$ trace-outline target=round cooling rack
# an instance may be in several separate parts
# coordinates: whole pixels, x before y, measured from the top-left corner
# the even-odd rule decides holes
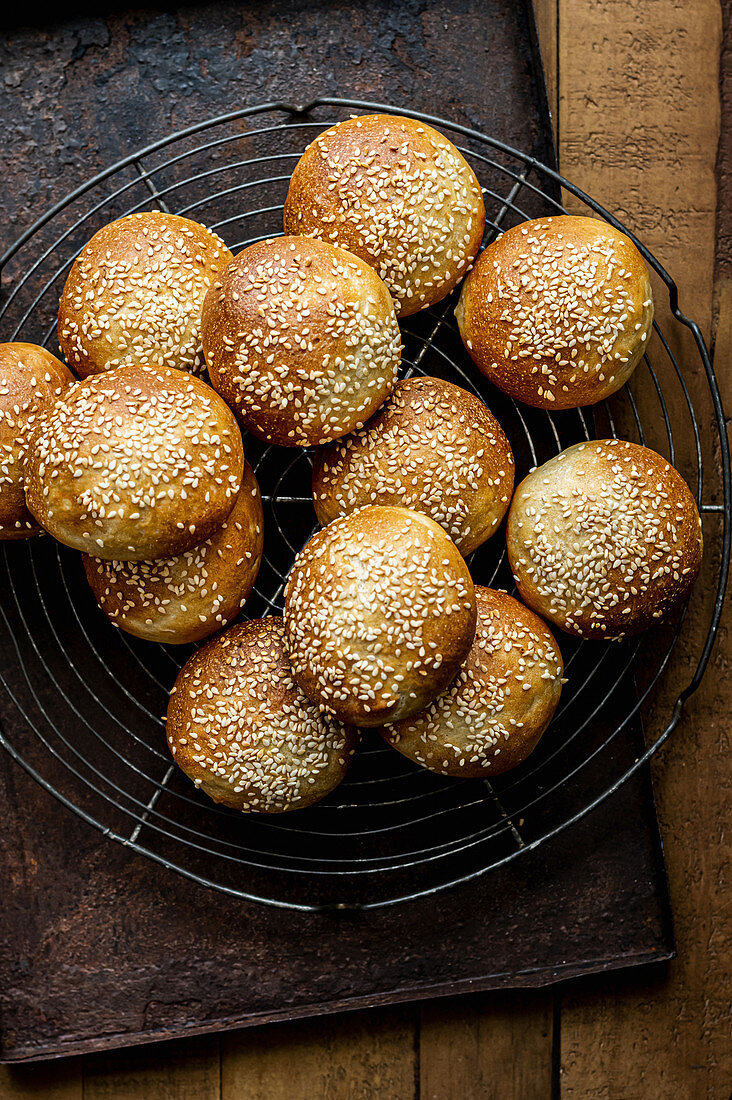
[[[650,445],[679,467],[696,496],[705,523],[705,583],[676,620],[637,640],[607,645],[559,636],[569,679],[556,718],[528,762],[491,782],[442,778],[413,765],[367,730],[346,781],[321,804],[280,817],[241,815],[216,806],[194,788],[169,760],[162,721],[171,684],[193,647],[167,647],[139,641],[114,629],[98,609],[85,583],[78,555],[46,538],[3,544],[0,556],[0,720],[0,740],[9,753],[53,795],[105,835],[196,881],[240,898],[301,910],[375,908],[431,894],[512,860],[580,820],[646,763],[679,723],[683,704],[701,683],[719,623],[730,556],[730,471],[723,410],[707,350],[698,326],[679,311],[676,285],[647,249],[630,234],[653,272],[658,318],[653,339],[629,386],[602,406],[552,414],[516,404],[486,382],[464,352],[453,316],[455,296],[402,322],[404,374],[435,374],[469,389],[486,402],[511,438],[518,478],[568,445],[589,438],[617,436]],[[102,225],[127,213],[155,207],[202,221],[220,234],[233,251],[282,231],[282,208],[292,168],[305,147],[319,132],[352,113],[379,111],[404,114],[438,127],[460,148],[482,182],[488,219],[485,243],[518,221],[564,211],[563,194],[574,213],[588,213],[629,231],[586,194],[532,157],[487,136],[444,120],[387,105],[319,98],[304,106],[269,103],[203,122],[142,149],[84,183],[39,219],[1,258],[0,339],[32,341],[56,350],[56,307],[67,273],[81,247]],[[265,511],[265,555],[256,588],[245,610],[250,617],[281,611],[284,582],[294,556],[317,526],[310,493],[311,453],[267,446],[247,436],[244,447],[261,486]],[[513,590],[502,530],[473,555],[469,565],[477,583]],[[665,709],[660,733],[647,745],[640,727],[640,709],[650,700]],[[656,689],[678,650],[672,669],[683,690]]]

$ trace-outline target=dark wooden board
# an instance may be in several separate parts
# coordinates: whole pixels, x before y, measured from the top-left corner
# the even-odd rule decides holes
[[[293,914],[224,898],[184,880],[105,840],[54,801],[10,763],[2,776],[7,809],[0,864],[6,884],[0,1052],[7,1061],[29,1060],[320,1013],[472,990],[542,986],[576,975],[672,957],[673,947],[662,855],[647,776],[640,776],[578,828],[488,876],[420,902],[358,916]],[[6,125],[7,184],[0,206],[8,236],[16,236],[48,204],[93,172],[147,141],[214,113],[270,98],[307,99],[318,93],[360,96],[440,113],[485,130],[550,162],[553,155],[544,91],[537,74],[526,11],[509,0],[390,3],[382,0],[361,8],[332,3],[187,6],[178,10],[80,14],[44,31],[13,26],[6,43],[13,74],[0,93]],[[616,751],[627,766],[639,753],[643,735],[637,726],[617,740]],[[5,706],[1,717],[9,731],[19,718]]]
[[[542,986],[574,976],[672,957],[673,945],[662,858],[647,776],[636,779],[578,828],[474,882],[421,901],[367,914],[299,914],[216,895],[104,839],[54,801],[13,763],[0,778],[7,814],[1,853],[0,875],[6,884],[4,903],[3,987],[0,997],[3,1060],[20,1060],[80,1052],[326,1012],[483,989]]]

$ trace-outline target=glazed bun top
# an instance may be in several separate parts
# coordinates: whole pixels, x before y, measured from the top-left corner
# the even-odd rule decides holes
[[[507,523],[508,554],[520,594],[529,606],[570,633],[591,638],[614,638],[639,632],[659,620],[688,594],[698,573],[702,554],[701,520],[693,497],[682,477],[661,456],[643,446],[613,439],[577,444],[530,473],[515,492]]]
[[[38,416],[48,410],[56,399],[74,380],[73,376],[63,364],[44,348],[28,343],[0,343],[0,540],[26,538],[41,531],[26,507],[24,488],[24,466],[28,443]]]
[[[355,731],[340,724],[307,699],[292,678],[284,643],[282,620],[277,616],[235,625],[209,641],[190,658],[176,680],[167,713],[167,739],[172,756],[193,782],[217,802],[244,812],[279,813],[308,806],[330,792],[345,776],[355,745]]]
[[[252,590],[261,561],[263,545],[263,518],[261,498],[256,480],[249,464],[245,463],[242,486],[231,511],[219,528],[204,542],[175,557],[150,561],[113,561],[82,555],[87,580],[100,606],[114,624],[140,638],[170,644],[190,643],[206,637],[225,626],[236,617]]]
[[[631,239],[607,223],[586,217],[558,216],[526,222],[508,230],[484,250],[464,284],[456,313],[463,341],[475,362],[493,383],[509,395],[532,406],[550,409],[574,408],[599,402],[621,387],[633,371],[646,347],[654,315],[648,269]]]
[[[497,420],[478,397],[442,379],[427,376],[400,381],[391,396],[361,430],[315,452],[313,471],[314,504],[319,521],[323,524],[368,504],[400,505],[426,514],[442,526],[463,555],[467,555],[494,533],[509,505],[513,488],[514,462],[509,442]]]
[[[442,529],[428,517],[406,509],[374,506],[343,516],[315,534],[296,558],[285,592],[284,620],[293,674],[307,695],[343,721],[356,725],[374,726],[415,713],[449,683],[468,650],[474,634],[476,610],[473,584],[465,562]]]
[[[285,446],[319,444],[341,436],[363,423],[392,391],[400,359],[401,341],[393,303],[385,285],[365,262],[345,251],[322,241],[299,237],[283,237],[259,242],[245,249],[230,263],[206,298],[202,319],[203,345],[212,383],[237,413],[247,429],[263,440]]]
[[[200,317],[204,296],[218,273],[232,257],[229,250],[215,233],[194,221],[171,214],[156,211],[131,214],[100,229],[85,246],[72,267],[61,298],[58,328],[61,350],[71,366],[82,378],[126,364],[145,363],[201,373],[205,365],[200,342]]]
[[[383,737],[403,754],[438,773],[466,777],[478,777],[502,774],[523,762],[533,751],[557,708],[563,684],[563,662],[559,647],[545,623],[524,605],[503,592],[476,585],[478,617],[475,636],[469,654],[450,686],[422,712],[382,730]]]
[[[206,540],[230,513],[240,488],[244,464],[241,435],[232,412],[211,388],[185,372],[137,365],[118,368],[69,387],[36,426],[28,448],[26,467],[26,495],[29,509],[41,525],[62,543],[102,558],[117,560],[145,560],[174,556]]]
[[[293,172],[284,212],[285,232],[318,236],[351,251],[372,265],[390,289],[400,316],[410,315],[444,298],[462,278],[479,250],[486,221],[481,188],[470,166],[449,140],[427,124],[403,116],[376,114],[350,118],[323,132],[309,145]]]

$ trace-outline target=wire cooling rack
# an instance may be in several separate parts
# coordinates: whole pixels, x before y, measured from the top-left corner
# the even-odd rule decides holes
[[[322,804],[280,817],[243,816],[214,805],[182,776],[167,756],[162,719],[173,680],[194,647],[168,647],[136,640],[109,626],[87,589],[77,554],[45,538],[3,545],[0,559],[1,742],[14,759],[60,801],[110,838],[202,884],[235,896],[292,909],[375,908],[430,894],[514,859],[580,820],[647,762],[678,724],[684,703],[701,682],[719,623],[730,554],[730,470],[723,411],[707,349],[698,326],[680,313],[676,285],[655,258],[635,240],[654,274],[658,322],[647,355],[625,390],[599,407],[553,414],[520,406],[489,385],[465,355],[453,316],[456,296],[403,322],[403,376],[427,372],[454,382],[479,395],[501,421],[515,452],[518,478],[574,441],[616,435],[650,445],[679,466],[694,492],[705,522],[707,545],[704,567],[712,606],[695,596],[675,621],[638,640],[606,645],[559,637],[569,679],[556,717],[533,756],[520,768],[491,782],[442,778],[418,768],[367,731],[346,781]],[[268,103],[203,122],[142,149],[86,182],[42,216],[1,258],[0,339],[34,341],[57,351],[56,312],[61,289],[76,254],[98,228],[121,215],[153,207],[200,220],[220,234],[233,251],[282,231],[282,208],[292,168],[306,144],[324,129],[350,114],[374,110],[405,114],[436,126],[457,144],[482,182],[488,219],[485,243],[524,219],[564,211],[563,194],[575,213],[587,212],[629,232],[594,200],[534,158],[483,134],[437,118],[381,104],[325,98],[303,105]],[[281,611],[284,583],[293,558],[317,526],[310,495],[311,453],[266,446],[247,436],[244,444],[262,489],[266,523],[264,561],[245,614],[252,617]],[[640,708],[658,697],[658,685],[678,648],[682,650],[683,688],[673,691],[659,735],[647,746],[637,732]],[[475,582],[513,590],[502,530],[472,556],[470,563]],[[695,359],[701,365],[692,390],[683,370]]]

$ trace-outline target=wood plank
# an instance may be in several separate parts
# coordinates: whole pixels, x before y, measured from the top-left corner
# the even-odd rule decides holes
[[[679,1097],[726,1097],[732,1077],[729,1006],[732,947],[725,885],[731,872],[727,838],[732,824],[729,793],[727,716],[732,695],[728,639],[723,637],[700,691],[692,700],[682,726],[655,765],[654,776],[668,863],[679,953],[666,978],[639,982],[636,976],[608,980],[592,991],[584,986],[563,997],[561,1027],[562,1097],[674,1100]],[[687,5],[661,0],[641,5],[631,0],[560,0],[559,70],[560,162],[563,172],[630,222],[678,280],[682,307],[710,330],[715,219],[714,170],[719,118],[716,64],[720,38],[719,7],[709,0]],[[649,720],[653,730],[667,713],[663,702],[675,694],[681,674],[678,661]],[[696,613],[689,624],[681,655],[692,653],[706,629],[704,614]],[[685,360],[695,401],[703,398],[704,382],[689,355]],[[714,532],[707,526],[707,562],[716,557]]]
[[[167,1043],[85,1057],[83,1073],[83,1100],[220,1100],[220,1061],[218,1037],[192,1038],[184,1042]]]
[[[340,1100],[415,1100],[417,1009],[408,1006],[392,1009],[371,1010],[271,1026],[222,1036],[222,1077],[221,1100]]]
[[[80,1059],[71,1059],[62,1063],[54,1062],[16,1067],[0,1066],[0,1100],[82,1100],[82,1067]]]
[[[429,1004],[422,1007],[420,1045],[420,1100],[549,1100],[552,1087],[552,996],[531,992],[513,992],[505,995],[479,996]]]
[[[556,131],[558,115],[558,20],[559,0],[534,0],[534,8],[537,28],[545,73],[548,99],[556,137]]]

